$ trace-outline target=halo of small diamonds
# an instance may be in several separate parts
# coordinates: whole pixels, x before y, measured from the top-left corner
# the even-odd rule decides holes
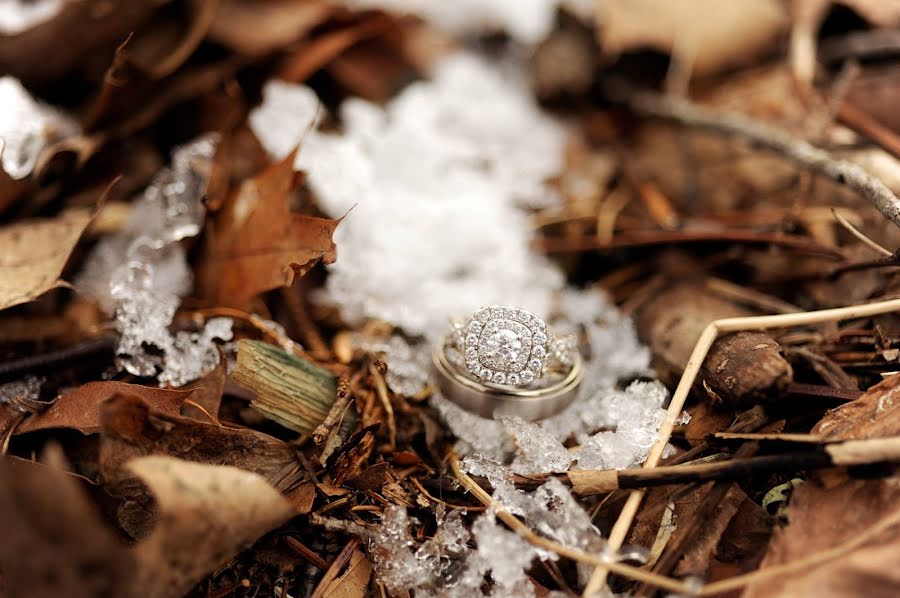
[[[465,327],[464,353],[467,369],[475,376],[487,382],[517,386],[530,383],[540,377],[548,358],[546,324],[541,318],[523,309],[498,305],[492,305],[478,310]]]

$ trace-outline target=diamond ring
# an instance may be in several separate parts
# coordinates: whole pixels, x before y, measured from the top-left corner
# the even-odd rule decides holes
[[[445,398],[470,412],[486,418],[496,418],[515,416],[529,421],[547,418],[561,412],[576,398],[583,376],[582,362],[579,355],[575,354],[571,368],[551,381],[525,388],[516,388],[473,379],[465,370],[449,360],[447,346],[443,343],[434,347],[432,355],[432,367],[440,394]]]
[[[498,305],[491,305],[477,310],[473,316],[464,322],[454,324],[452,339],[456,350],[461,354],[465,369],[475,378],[488,383],[517,387],[528,386],[550,371],[570,369],[577,352],[575,338],[570,336],[558,337],[549,331],[543,319],[524,309]]]

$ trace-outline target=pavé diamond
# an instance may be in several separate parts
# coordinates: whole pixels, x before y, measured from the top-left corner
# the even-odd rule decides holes
[[[534,374],[530,370],[526,370],[520,373],[522,383],[531,383],[534,379]]]
[[[493,378],[493,382],[499,384],[504,384],[506,381],[506,376],[505,374],[501,372],[496,372],[498,373],[495,373]]]

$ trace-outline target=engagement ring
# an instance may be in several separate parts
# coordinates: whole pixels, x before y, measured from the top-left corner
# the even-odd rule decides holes
[[[526,310],[513,307],[495,305],[481,308],[468,320],[454,325],[453,338],[456,348],[463,356],[465,367],[473,376],[486,382],[517,387],[527,386],[549,371],[560,371],[571,366],[577,351],[575,340],[572,336],[558,337],[549,331],[543,319]]]
[[[434,350],[432,356],[433,369],[442,395],[467,410],[485,417],[517,416],[527,420],[541,419],[557,414],[575,398],[583,376],[582,362],[574,336],[556,336],[548,328],[544,320],[524,309],[504,306],[488,306],[480,309],[468,320],[453,323],[450,331]]]

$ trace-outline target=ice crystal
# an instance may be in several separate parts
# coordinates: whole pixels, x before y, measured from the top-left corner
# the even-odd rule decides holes
[[[573,455],[562,445],[556,437],[542,428],[538,424],[527,422],[517,417],[504,417],[501,421],[507,433],[516,440],[517,456],[511,467],[514,472],[522,474],[541,473],[548,471],[566,471],[574,459]]]
[[[346,320],[356,322],[363,318],[377,318],[399,325],[408,333],[437,338],[452,315],[467,314],[488,303],[515,304],[539,313],[547,313],[551,293],[564,285],[560,272],[529,249],[530,227],[520,206],[553,200],[554,194],[543,182],[560,171],[566,133],[562,126],[540,112],[522,80],[508,77],[472,55],[459,54],[437,66],[433,80],[413,84],[383,108],[357,99],[347,100],[340,109],[342,134],[305,133],[315,117],[314,108],[297,109],[308,104],[309,90],[276,82],[267,85],[263,104],[250,117],[254,131],[272,155],[279,156],[295,144],[302,144],[296,165],[305,171],[323,209],[336,218],[351,210],[334,236],[340,253],[328,276],[326,299],[339,305]],[[527,130],[527,143],[522,142],[522,132]]]
[[[0,34],[7,35],[14,35],[49,20],[58,13],[63,4],[64,0],[3,0],[0,4]]]
[[[43,149],[54,142],[78,133],[79,129],[75,121],[56,109],[33,99],[17,79],[4,75],[0,80],[0,105],[4,109],[0,113],[0,149],[2,149],[2,166],[4,171],[16,180],[30,175]]]
[[[401,593],[405,590],[416,590],[418,595],[428,595],[453,587],[458,580],[457,575],[464,562],[470,535],[462,520],[462,511],[454,510],[447,516],[442,508],[437,511],[438,530],[433,537],[420,545],[413,540],[408,527],[417,521],[408,517],[405,508],[395,505],[386,508],[382,516],[382,523],[375,538],[370,542],[369,549],[380,578],[392,593]]]
[[[40,392],[45,379],[33,376],[29,376],[21,380],[10,382],[0,385],[0,405],[7,405],[16,411],[23,413],[27,413],[32,412],[35,405],[40,399]]]
[[[197,235],[205,213],[202,200],[208,170],[215,145],[215,138],[208,135],[173,151],[171,166],[162,170],[147,188],[142,198],[136,202],[128,224],[122,232],[99,243],[90,256],[78,281],[78,286],[96,299],[107,312],[114,314],[117,329],[121,335],[117,352],[117,365],[137,376],[157,376],[161,385],[181,386],[199,377],[218,363],[218,352],[214,340],[231,340],[231,319],[221,318],[212,319],[198,332],[180,331],[174,334],[168,328],[182,297],[192,289],[192,278],[180,240]]]
[[[656,437],[656,432],[664,420],[666,414],[662,407],[668,394],[663,384],[655,382],[634,382],[624,391],[615,391],[608,400],[608,411],[616,417],[616,432],[604,431],[592,436],[583,443],[579,454],[577,468],[584,469],[624,468],[643,460],[647,455]]]

